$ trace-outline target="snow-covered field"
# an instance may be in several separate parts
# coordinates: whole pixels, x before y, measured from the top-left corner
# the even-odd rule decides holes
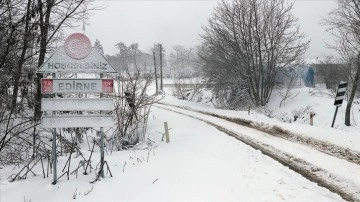
[[[21,167],[6,166],[0,169],[0,202],[25,201],[40,202],[45,201],[127,201],[342,201],[341,197],[312,182],[267,156],[203,122],[195,119],[154,106],[151,112],[148,133],[149,140],[138,149],[109,153],[104,156],[109,164],[113,177],[106,174],[105,178],[93,184],[89,182],[95,179],[94,171],[88,175],[82,175],[83,169],[79,170],[78,176],[72,175],[68,181],[65,176],[60,179],[56,185],[51,185],[52,175],[44,179],[42,175],[42,168],[38,164],[34,170],[36,176],[30,173],[26,180],[12,182],[8,181],[10,175],[19,171]],[[207,112],[249,120],[262,127],[280,127],[298,135],[315,138],[356,151],[360,151],[358,144],[360,140],[360,126],[347,127],[343,125],[343,116],[345,107],[340,108],[334,130],[330,127],[335,108],[332,104],[334,99],[323,96],[312,96],[308,93],[309,89],[299,89],[299,95],[293,99],[287,101],[284,107],[278,108],[279,100],[274,99],[270,102],[271,116],[279,119],[270,118],[252,110],[249,116],[247,111],[233,111],[214,109],[207,103],[195,103],[177,100],[168,94],[161,102]],[[360,186],[360,179],[356,169],[358,165],[349,163],[347,168],[346,161],[335,158],[331,161],[318,152],[301,145],[294,147],[280,138],[265,137],[251,129],[242,128],[238,129],[226,122],[228,128],[249,136],[296,155],[307,153],[306,159],[316,165],[323,164],[325,169],[332,166],[333,171],[349,182],[349,189]],[[294,110],[300,110],[309,106],[297,122],[287,123],[281,122],[281,117],[292,117]],[[170,129],[170,143],[162,142],[160,132],[164,131],[163,122],[168,122]],[[59,157],[58,177],[65,164],[67,156]],[[311,111],[315,112],[314,126],[309,126],[307,115]],[[359,105],[354,106],[355,121],[360,120]],[[92,164],[95,168],[99,158],[99,153],[95,153]],[[80,157],[73,159],[71,171],[75,169]],[[84,150],[84,154],[88,156],[91,152]]]

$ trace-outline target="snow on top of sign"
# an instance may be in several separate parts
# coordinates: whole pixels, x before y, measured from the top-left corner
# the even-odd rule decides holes
[[[85,58],[78,60],[79,59],[74,59],[68,56],[65,52],[64,47],[59,47],[53,54],[40,68],[36,73],[60,73],[58,72],[65,73],[117,73],[117,72],[101,53],[99,53],[96,49],[92,47],[89,55]]]

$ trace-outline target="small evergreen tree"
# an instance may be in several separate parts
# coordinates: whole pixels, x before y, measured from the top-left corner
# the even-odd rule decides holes
[[[104,54],[104,52],[103,47],[98,39],[96,39],[94,46],[103,56]]]

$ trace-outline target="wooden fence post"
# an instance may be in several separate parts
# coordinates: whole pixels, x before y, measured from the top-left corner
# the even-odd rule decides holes
[[[315,113],[314,112],[310,112],[310,125],[313,126],[313,118],[315,115]]]
[[[165,131],[166,143],[169,143],[170,142],[169,133],[168,126],[167,122],[164,122]]]

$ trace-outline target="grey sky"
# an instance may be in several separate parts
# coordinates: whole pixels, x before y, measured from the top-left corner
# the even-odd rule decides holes
[[[94,12],[90,19],[90,23],[86,28],[85,33],[94,44],[95,39],[99,39],[106,53],[115,54],[117,50],[114,45],[121,41],[129,45],[129,44],[137,42],[141,50],[148,52],[154,43],[161,42],[169,54],[173,45],[182,45],[188,48],[197,46],[201,43],[199,35],[203,32],[201,27],[207,25],[207,20],[217,3],[216,1],[149,1],[151,0],[141,1],[105,0],[96,0],[94,4],[106,6],[106,8],[102,10]],[[296,0],[294,14],[298,18],[302,30],[311,41],[311,45],[305,57],[313,58],[328,55],[334,55],[333,51],[326,49],[324,41],[331,42],[331,37],[325,32],[325,28],[320,26],[319,21],[322,16],[326,16],[329,11],[336,6],[335,0]]]

